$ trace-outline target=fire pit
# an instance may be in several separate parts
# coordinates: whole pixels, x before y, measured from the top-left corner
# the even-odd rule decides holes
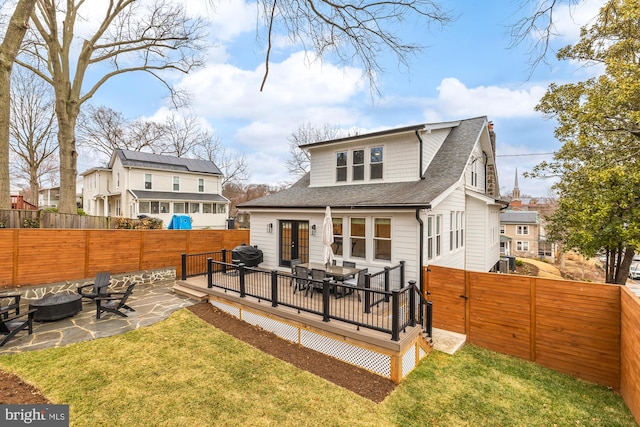
[[[244,244],[236,247],[232,250],[232,263],[237,264],[243,263],[248,267],[255,267],[263,261],[263,252],[256,247]]]
[[[55,294],[49,293],[44,295],[41,299],[34,301],[29,304],[29,309],[37,309],[33,316],[33,320],[42,322],[47,321],[52,321],[73,316],[77,313],[82,310],[82,296],[78,294],[68,293]]]

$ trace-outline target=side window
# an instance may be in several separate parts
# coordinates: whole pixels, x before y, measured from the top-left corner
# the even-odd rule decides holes
[[[434,247],[433,237],[434,233],[433,232],[433,223],[434,217],[432,216],[428,216],[427,219],[427,259],[431,260],[432,258],[433,260],[433,245]]]
[[[384,260],[391,261],[391,218],[374,218],[374,258],[378,260]]]
[[[353,150],[353,180],[355,181],[364,180],[364,150]]]
[[[173,191],[180,191],[180,178],[177,176],[173,176]]]
[[[370,151],[370,179],[382,179],[383,175],[383,147],[373,147]]]
[[[198,183],[198,192],[204,192],[204,180],[203,178],[199,178]]]
[[[350,225],[351,253],[352,257],[362,258],[366,258],[366,218],[351,218]]]
[[[347,179],[347,163],[348,157],[347,152],[339,152],[336,156],[336,182],[345,182]]]
[[[331,246],[335,255],[342,256],[343,254],[343,218],[332,218],[333,228],[334,241]]]
[[[144,179],[145,179],[144,188],[148,190],[152,189],[152,175],[150,174],[145,174]]]

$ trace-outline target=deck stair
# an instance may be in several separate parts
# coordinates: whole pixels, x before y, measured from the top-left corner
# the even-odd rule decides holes
[[[178,282],[171,288],[174,293],[185,296],[189,298],[197,301],[204,302],[208,301],[208,294],[199,290],[184,285]]]

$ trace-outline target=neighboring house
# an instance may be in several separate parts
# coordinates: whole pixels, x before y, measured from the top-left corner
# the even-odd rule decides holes
[[[538,246],[540,238],[540,229],[541,229],[538,212],[534,211],[515,211],[509,210],[500,214],[500,235],[509,239],[505,241],[504,248],[502,245],[503,239],[501,239],[501,253],[505,255],[532,258],[538,257]]]
[[[547,241],[544,226],[544,221],[540,211],[549,213],[553,206],[546,203],[538,203],[536,198],[521,198],[518,183],[518,174],[516,168],[515,182],[508,210],[502,213],[500,217],[500,223],[501,255],[547,259],[553,262],[555,258],[555,244]]]
[[[192,228],[225,228],[229,201],[221,195],[222,187],[222,173],[213,162],[140,152],[116,149],[111,158],[107,168],[93,168],[81,174],[84,178],[83,191],[84,209],[87,214],[99,216],[120,216],[134,218],[144,215],[162,219],[165,227],[169,225],[174,214],[191,216]]]
[[[60,192],[60,187],[51,187],[47,188],[40,188],[38,192],[38,208],[41,209],[53,208],[57,208],[59,204]],[[83,182],[82,177],[78,177],[76,184],[76,206],[80,209],[83,205],[82,199],[83,195],[83,187],[82,189]]]
[[[421,280],[423,265],[437,265],[477,271],[489,271],[496,268],[499,261],[499,213],[506,203],[499,200],[497,171],[495,163],[495,135],[486,117],[439,123],[422,124],[304,145],[310,156],[310,172],[287,190],[239,204],[239,208],[250,213],[250,242],[264,251],[264,268],[286,268],[292,259],[299,258],[303,261],[322,262],[322,225],[326,206],[331,206],[334,232],[334,251],[339,264],[345,260],[356,262],[358,267],[367,267],[373,272],[406,261],[406,280]]]

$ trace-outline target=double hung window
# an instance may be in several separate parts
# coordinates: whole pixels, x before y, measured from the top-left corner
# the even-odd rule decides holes
[[[364,180],[364,150],[353,150],[353,164],[352,168],[353,172],[353,177],[351,178],[355,181],[359,181]]]
[[[370,179],[382,179],[383,175],[383,147],[374,147],[370,149]]]
[[[347,152],[338,152],[336,155],[336,182],[343,182],[347,181],[347,165],[348,157]]]

